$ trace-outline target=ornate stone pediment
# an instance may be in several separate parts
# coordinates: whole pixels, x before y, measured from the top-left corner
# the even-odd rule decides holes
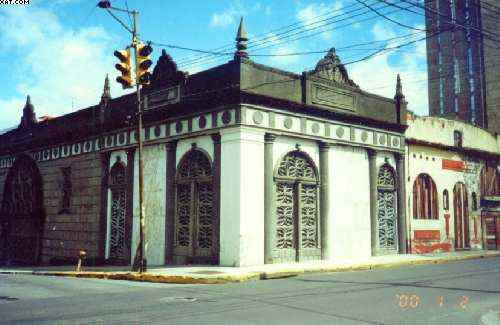
[[[341,63],[340,59],[336,53],[335,48],[331,48],[325,56],[317,64],[314,70],[310,71],[310,75],[330,80],[341,84],[345,84],[351,86],[359,88],[359,86],[350,79],[347,72],[345,66]]]
[[[153,71],[150,88],[153,89],[157,89],[171,86],[178,83],[186,78],[187,72],[179,71],[176,64],[170,55],[163,48],[162,54],[159,58],[157,63]]]

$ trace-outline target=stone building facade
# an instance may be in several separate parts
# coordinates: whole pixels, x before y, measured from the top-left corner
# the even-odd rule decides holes
[[[407,175],[406,190],[408,194],[408,207],[410,252],[415,253],[423,253],[469,249],[500,249],[500,136],[496,136],[485,130],[462,122],[436,117],[409,117],[406,134],[407,148]]]
[[[362,91],[349,76],[333,48],[313,69],[299,75],[258,64],[247,58],[245,29],[241,25],[234,59],[225,64],[191,75],[179,71],[169,55],[164,51],[153,72],[152,83],[143,90],[144,127],[140,136],[144,141],[144,170],[147,261],[149,265],[208,263],[230,266],[368,257],[374,254],[391,254],[407,251],[404,181],[406,106],[399,78],[395,99],[388,99]],[[100,104],[38,124],[34,118],[34,107],[28,101],[20,127],[0,136],[1,258],[4,262],[46,263],[74,260],[80,250],[86,250],[90,261],[95,263],[132,264],[139,243],[138,166],[135,93],[112,99],[106,84]]]

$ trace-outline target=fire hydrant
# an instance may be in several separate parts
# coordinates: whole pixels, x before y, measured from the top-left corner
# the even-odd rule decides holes
[[[76,272],[80,272],[82,271],[82,267],[83,261],[86,257],[86,251],[82,250],[80,251],[79,252],[78,261],[76,269]]]

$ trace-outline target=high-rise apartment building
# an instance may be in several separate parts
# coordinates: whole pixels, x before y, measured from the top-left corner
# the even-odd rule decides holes
[[[500,14],[500,3],[496,0],[426,0],[427,58],[428,62],[429,94],[430,115],[462,120],[487,129],[493,132],[500,133]]]

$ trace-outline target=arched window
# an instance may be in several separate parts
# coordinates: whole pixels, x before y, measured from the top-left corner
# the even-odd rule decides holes
[[[212,165],[207,155],[202,151],[195,147],[185,154],[178,165],[176,179],[176,206],[174,248],[174,254],[179,263],[208,263],[213,264],[217,263],[218,235],[217,227],[218,223],[218,217],[214,208],[213,174],[212,169]]]
[[[432,178],[427,174],[420,174],[417,178],[414,183],[413,190],[413,219],[438,219],[438,206],[437,193],[436,186]]]
[[[463,135],[461,131],[455,130],[454,133],[454,145],[457,147],[461,148],[463,144]]]
[[[471,196],[472,196],[472,210],[475,211],[479,208],[478,207],[477,195],[474,191]]]
[[[387,251],[393,251],[397,250],[397,223],[396,200],[395,172],[389,164],[385,164],[379,169],[377,184],[377,222],[378,244],[379,249]]]
[[[445,210],[449,210],[449,193],[447,189],[446,188],[443,192],[443,209]]]
[[[273,261],[278,262],[312,260],[321,258],[318,205],[319,189],[318,177],[314,163],[304,152],[296,150],[286,154],[279,164],[276,174],[276,246]]]
[[[128,253],[126,238],[126,216],[127,206],[126,175],[126,166],[121,161],[119,156],[113,165],[110,171],[109,186],[111,193],[111,213],[109,223],[109,253],[108,258],[112,260],[117,260],[126,261],[128,258]]]
[[[496,167],[497,166],[487,164],[481,169],[480,180],[480,195],[482,199],[486,196],[496,196],[500,195],[500,176]]]

